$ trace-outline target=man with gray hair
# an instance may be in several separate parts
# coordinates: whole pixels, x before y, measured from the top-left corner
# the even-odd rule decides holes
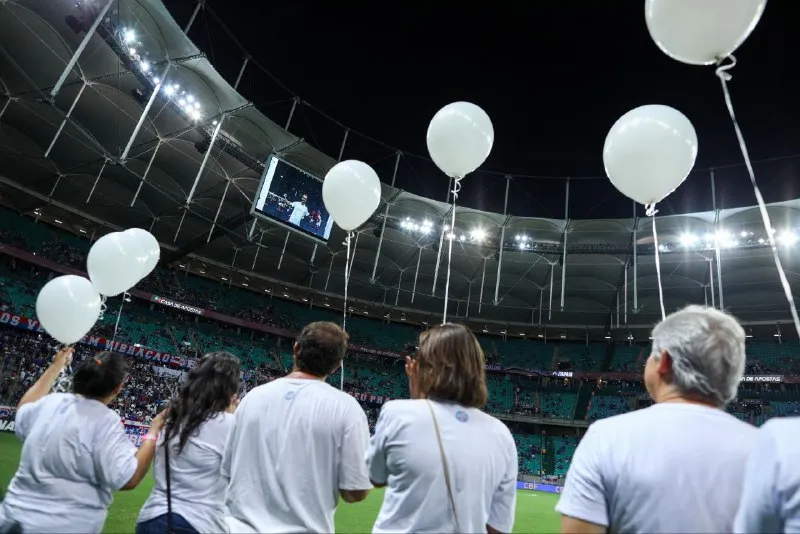
[[[651,407],[597,421],[591,425],[574,454],[556,510],[562,514],[562,533],[624,533],[710,533],[731,532],[742,489],[746,461],[755,437],[755,428],[726,413],[722,408],[734,399],[745,368],[745,333],[735,318],[721,311],[698,306],[690,306],[669,316],[655,327],[652,333],[652,350],[644,370],[644,383],[655,404]]]

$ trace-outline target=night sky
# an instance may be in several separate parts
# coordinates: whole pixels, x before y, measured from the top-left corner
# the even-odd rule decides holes
[[[210,10],[200,14],[189,35],[232,84],[244,55],[224,29],[222,22],[269,75],[251,63],[239,91],[276,122],[285,123],[293,93],[314,107],[297,112],[289,129],[336,158],[344,128],[324,118],[323,113],[352,129],[344,156],[373,163],[384,181],[390,182],[394,148],[406,152],[395,185],[414,193],[445,201],[448,180],[426,160],[425,134],[429,120],[442,105],[464,99],[482,106],[492,118],[496,136],[493,152],[480,172],[465,179],[460,205],[502,212],[506,173],[513,175],[508,211],[514,215],[564,217],[564,177],[572,177],[570,211],[571,218],[629,217],[633,206],[603,177],[602,146],[609,128],[622,114],[639,105],[657,103],[673,106],[688,116],[697,130],[700,148],[696,169],[680,189],[660,205],[662,214],[710,210],[712,206],[709,168],[716,168],[717,208],[753,205],[755,201],[713,67],[688,66],[668,58],[652,43],[646,28],[642,0],[533,2],[501,1],[482,3],[429,2],[241,2],[206,0]],[[771,0],[756,30],[739,50],[730,85],[737,113],[767,202],[798,197],[800,150],[800,81],[796,66],[798,2]],[[180,25],[188,22],[194,0],[167,0],[167,5]],[[379,140],[385,147],[367,140],[362,135]]]

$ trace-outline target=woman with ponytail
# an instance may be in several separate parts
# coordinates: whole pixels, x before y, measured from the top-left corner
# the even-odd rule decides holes
[[[207,355],[190,371],[177,396],[171,402],[167,410],[165,427],[158,445],[154,467],[155,486],[139,515],[137,522],[137,534],[184,534],[204,532],[225,532],[225,484],[220,473],[221,460],[228,434],[233,426],[233,415],[241,375],[239,359],[227,352],[215,352]]]
[[[134,489],[145,476],[154,455],[154,444],[163,423],[161,415],[152,422],[149,432],[138,451],[127,436],[119,416],[107,406],[121,391],[128,369],[125,357],[117,353],[103,352],[85,360],[74,374],[71,393],[49,393],[62,371],[72,362],[72,348],[64,348],[57,353],[52,364],[20,400],[15,416],[15,433],[23,443],[20,464],[0,508],[0,524],[15,525],[25,532],[65,533],[69,532],[98,533],[102,531],[114,491]]]

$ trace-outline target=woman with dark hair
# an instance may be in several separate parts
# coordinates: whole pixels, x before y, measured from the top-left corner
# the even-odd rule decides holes
[[[49,393],[62,371],[72,361],[73,349],[66,347],[57,353],[52,364],[20,400],[15,417],[15,433],[23,442],[20,464],[0,508],[0,522],[17,523],[24,532],[73,532],[98,533],[102,531],[113,491],[134,489],[145,476],[154,455],[154,442],[163,423],[162,416],[156,418],[138,451],[127,436],[119,416],[107,406],[121,392],[128,368],[124,355],[104,351],[84,361],[73,375],[72,393]]]
[[[511,532],[514,522],[518,461],[515,443],[509,429],[500,421],[481,411],[488,399],[484,354],[474,334],[462,325],[446,324],[423,332],[415,358],[407,358],[406,367],[412,399],[390,401],[383,405],[367,455],[372,483],[377,487],[387,486],[383,504],[372,532],[412,533],[417,532]]]
[[[221,476],[221,461],[228,434],[232,427],[241,373],[239,360],[228,352],[214,352],[207,355],[190,371],[178,394],[169,404],[164,431],[158,445],[154,467],[155,486],[140,512],[137,522],[137,534],[178,534],[204,532],[226,532],[224,497],[226,483]]]

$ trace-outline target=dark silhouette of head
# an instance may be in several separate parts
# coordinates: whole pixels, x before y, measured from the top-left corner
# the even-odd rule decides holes
[[[349,337],[337,324],[330,322],[313,322],[303,328],[294,345],[295,370],[303,372],[317,377],[324,378],[340,367],[345,356]]]
[[[72,389],[73,393],[92,399],[107,403],[117,396],[121,390],[128,371],[128,364],[125,356],[114,352],[104,351],[83,361],[74,374],[72,382]]]

